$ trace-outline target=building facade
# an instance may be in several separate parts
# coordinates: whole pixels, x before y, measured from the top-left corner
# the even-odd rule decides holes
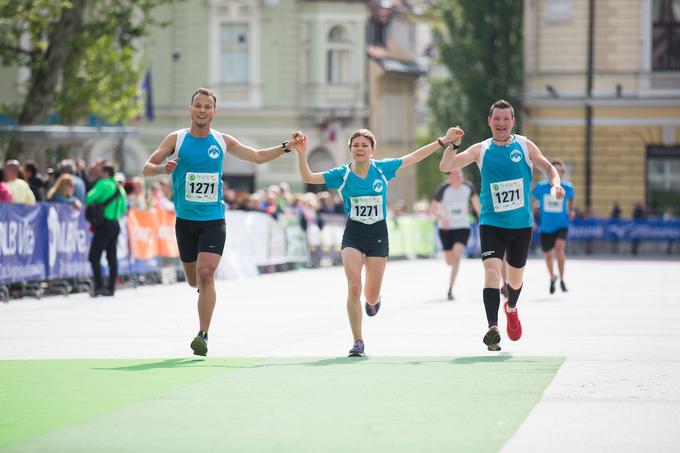
[[[188,108],[191,95],[196,87],[208,87],[216,93],[218,113],[212,127],[236,137],[245,144],[258,148],[273,146],[287,139],[291,131],[299,129],[308,134],[310,147],[309,157],[311,168],[317,172],[348,161],[345,139],[354,130],[364,126],[368,112],[366,93],[365,25],[368,13],[364,1],[226,0],[191,0],[168,5],[159,9],[159,18],[170,22],[171,26],[155,31],[149,43],[148,60],[152,75],[155,118],[139,126],[140,140],[152,150],[169,131],[188,126]],[[229,158],[225,159],[224,170],[225,178],[233,187],[251,190],[286,180],[295,191],[304,189],[297,171],[295,156],[289,155],[260,166]]]
[[[575,188],[577,206],[597,216],[608,216],[614,204],[619,203],[624,216],[630,216],[636,204],[643,204],[651,213],[659,215],[670,208],[680,212],[680,2],[675,0],[524,0],[525,90],[523,109],[524,132],[534,140],[548,158],[564,159]]]

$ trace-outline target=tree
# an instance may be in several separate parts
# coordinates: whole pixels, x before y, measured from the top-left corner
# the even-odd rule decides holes
[[[41,124],[50,113],[57,113],[63,124],[82,122],[91,113],[98,114],[106,123],[127,124],[139,113],[140,107],[136,88],[144,68],[138,47],[154,26],[161,25],[153,16],[152,9],[174,0],[100,0],[96,1],[78,0],[63,1],[43,0],[5,0],[0,7],[0,63],[4,66],[20,66],[28,69],[27,93],[20,107],[6,105],[6,110],[17,111],[17,124]]]
[[[431,113],[433,134],[437,134],[454,124],[460,124],[466,133],[463,146],[468,146],[487,138],[490,134],[486,121],[489,107],[494,101],[502,98],[511,102],[519,115],[523,75],[523,52],[522,43],[523,21],[523,2],[518,0],[495,0],[487,2],[476,0],[440,0],[435,8],[441,21],[434,29],[435,42],[442,62],[448,70],[448,77],[430,77],[431,93],[428,103]],[[442,180],[441,176],[422,176],[432,181],[431,191]],[[480,173],[468,170],[468,177],[478,181]]]

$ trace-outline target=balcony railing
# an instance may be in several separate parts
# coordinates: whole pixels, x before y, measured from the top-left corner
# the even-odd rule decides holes
[[[220,84],[213,88],[217,98],[218,106],[232,106],[255,107],[260,107],[262,99],[262,90],[261,85],[247,84]]]
[[[303,84],[301,87],[301,107],[309,109],[360,109],[365,107],[366,87],[362,84]]]

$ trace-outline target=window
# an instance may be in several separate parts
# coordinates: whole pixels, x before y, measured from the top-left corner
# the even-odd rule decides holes
[[[652,37],[652,69],[655,71],[676,71],[680,70],[680,0],[653,0]]]
[[[331,29],[328,36],[327,59],[327,83],[332,84],[339,84],[348,83],[350,79],[350,59],[351,43],[344,27],[340,26],[336,26]]]
[[[648,148],[647,155],[647,204],[654,214],[662,214],[666,208],[670,207],[677,208],[680,204],[680,147],[672,147],[654,146]]]
[[[245,84],[249,82],[249,61],[248,24],[242,23],[232,23],[228,24],[222,24],[220,28],[220,54],[221,60],[220,83],[227,84]]]

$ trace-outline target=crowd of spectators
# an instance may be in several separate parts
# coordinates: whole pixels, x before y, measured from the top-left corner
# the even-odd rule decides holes
[[[77,210],[85,206],[86,193],[90,190],[101,176],[103,160],[98,160],[88,167],[83,159],[64,159],[41,174],[33,162],[22,163],[10,158],[0,169],[0,201],[32,205],[40,201],[46,201],[71,204]],[[293,193],[287,183],[283,182],[254,192],[230,188],[226,182],[223,186],[223,197],[227,209],[264,212],[276,218],[283,214],[295,214],[300,216],[303,226],[311,222],[320,223],[319,214],[343,214],[343,201],[336,192],[323,191],[316,193]],[[146,180],[138,175],[127,179],[120,171],[114,177],[124,188],[127,198],[128,208],[173,210],[171,182],[169,178]],[[404,213],[427,214],[429,210],[429,201],[419,201],[410,210],[401,199],[391,205],[391,213],[396,216]],[[642,204],[637,204],[630,218],[638,220],[652,217]],[[575,218],[582,220],[592,217],[591,212],[575,207]],[[611,219],[622,219],[621,208],[615,202],[610,215]],[[668,208],[661,218],[671,220],[676,218],[674,211]]]

